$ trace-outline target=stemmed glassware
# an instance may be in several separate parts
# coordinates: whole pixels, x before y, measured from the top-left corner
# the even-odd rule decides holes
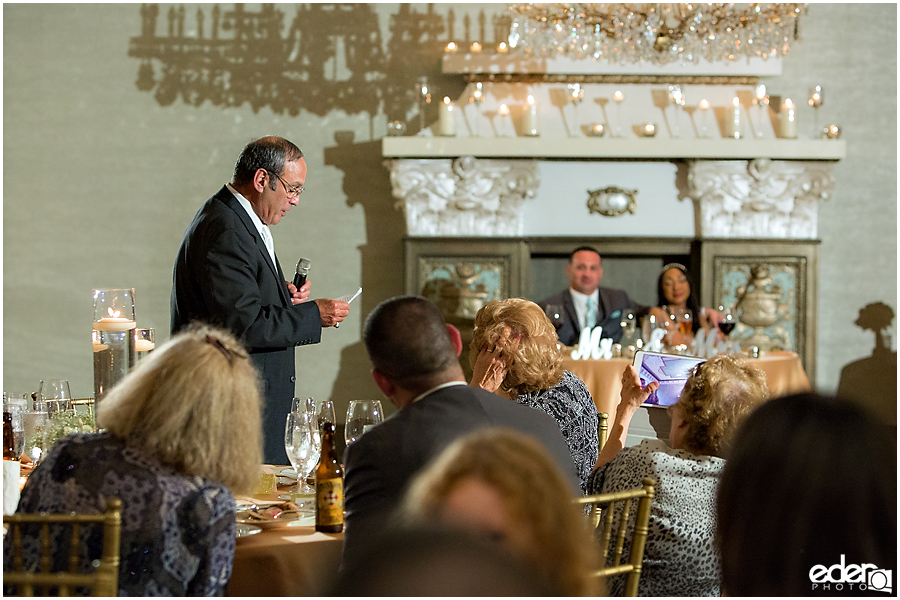
[[[319,460],[321,448],[317,440],[315,419],[309,412],[302,410],[287,414],[285,429],[285,448],[287,456],[298,475],[298,481],[297,492],[303,495],[311,495],[316,492],[306,481]]]
[[[583,101],[584,93],[583,86],[579,83],[568,84],[569,95],[568,97],[573,106],[572,136],[576,138],[579,126],[578,121],[578,115],[577,106]]]
[[[719,305],[718,310],[722,315],[722,319],[717,326],[720,332],[721,332],[726,343],[729,341],[730,335],[736,326],[736,322],[734,318],[733,311],[731,305]]]
[[[380,401],[376,400],[354,400],[350,402],[348,409],[345,430],[345,440],[347,447],[360,438],[367,430],[383,421],[383,413]]]
[[[71,394],[68,381],[64,379],[49,379],[40,381],[38,393],[38,398],[43,404],[44,409],[51,416],[58,412],[73,409]]]
[[[819,127],[819,121],[818,112],[823,103],[823,91],[821,86],[817,85],[809,88],[809,92],[810,96],[808,102],[810,106],[814,108],[814,126],[813,139],[816,139],[822,136],[822,131]]]

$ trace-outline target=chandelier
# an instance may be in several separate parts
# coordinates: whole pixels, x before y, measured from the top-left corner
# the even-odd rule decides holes
[[[733,61],[746,57],[773,58],[787,54],[793,41],[797,40],[800,14],[806,11],[806,4],[714,4],[662,3],[556,4],[530,3],[509,5],[511,23],[508,41],[510,50],[544,58],[563,56],[574,59],[591,59],[613,63],[631,63],[642,62],[655,64],[682,63]]]

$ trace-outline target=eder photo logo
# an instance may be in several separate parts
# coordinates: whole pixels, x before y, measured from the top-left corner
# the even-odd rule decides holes
[[[858,565],[854,564],[846,564],[845,555],[841,554],[839,563],[830,566],[816,565],[811,568],[809,574],[813,592],[818,591],[863,591],[870,590],[893,594],[893,570],[881,569],[874,564],[866,563]]]

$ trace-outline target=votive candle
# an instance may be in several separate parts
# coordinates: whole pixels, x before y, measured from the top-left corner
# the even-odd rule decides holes
[[[443,102],[440,106],[439,117],[439,134],[443,136],[455,136],[455,123],[454,106],[449,97],[445,96]]]
[[[780,129],[782,138],[791,139],[795,139],[797,135],[796,106],[790,98],[786,98],[781,108],[779,115]]]

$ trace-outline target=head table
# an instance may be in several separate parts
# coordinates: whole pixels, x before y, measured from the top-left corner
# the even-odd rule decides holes
[[[564,368],[578,376],[586,385],[591,394],[599,412],[608,412],[610,427],[614,421],[617,407],[620,397],[622,375],[627,365],[632,363],[632,359],[618,358],[591,360],[575,360],[564,352]],[[810,390],[810,385],[799,358],[795,352],[769,352],[759,358],[746,358],[748,363],[766,372],[768,387],[773,397],[786,395]]]
[[[232,574],[228,589],[228,596],[322,596],[337,573],[341,559],[343,540],[343,534],[328,534],[315,531],[315,527],[311,525],[266,529],[257,534],[237,539]],[[238,498],[236,500],[279,501],[278,494],[259,494]],[[266,465],[262,468],[264,473],[276,473],[287,467]],[[289,488],[279,488],[279,493],[286,493]]]

